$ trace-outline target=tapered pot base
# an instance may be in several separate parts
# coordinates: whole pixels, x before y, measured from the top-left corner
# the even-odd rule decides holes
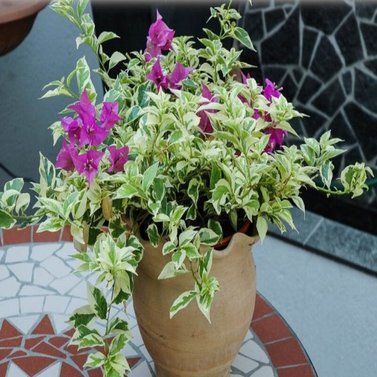
[[[155,364],[155,369],[157,377],[193,377],[192,372],[188,372],[176,371],[168,370],[159,365]],[[195,372],[195,377],[229,377],[230,375],[230,368],[228,367],[226,368],[218,369],[209,371],[197,372]]]

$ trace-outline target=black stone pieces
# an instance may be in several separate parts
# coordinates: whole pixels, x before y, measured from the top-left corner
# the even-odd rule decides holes
[[[297,6],[296,9],[282,26],[274,33],[270,37],[261,42],[262,64],[298,64],[300,52],[299,51],[300,47],[299,28],[299,14]]]
[[[375,2],[366,2],[362,1],[358,0],[360,1],[355,1],[355,11],[358,18],[364,18],[362,19],[372,20],[375,13],[377,9],[377,3]]]
[[[297,86],[295,82],[290,74],[288,74],[285,78],[282,84],[284,97],[285,96],[288,100],[288,101],[292,101],[295,97],[297,94]]]
[[[311,137],[315,136],[316,134],[320,134],[324,132],[324,126],[326,122],[326,118],[316,112],[309,109],[303,106],[297,106],[297,110],[309,116],[303,118],[303,123],[305,131],[306,134]]]
[[[364,63],[367,68],[375,75],[377,76],[377,59],[372,59],[370,60],[369,60]]]
[[[347,121],[341,112],[338,112],[330,123],[329,128],[333,137],[337,137],[342,139],[344,140],[341,145],[348,145],[352,144],[357,143],[357,139],[356,141],[354,134],[351,131],[347,123]]]
[[[349,71],[348,71],[342,74],[342,76],[343,86],[346,93],[349,94],[352,92],[353,86],[353,77],[351,72]]]
[[[308,68],[312,58],[313,54],[314,47],[318,37],[318,33],[314,31],[304,28],[303,37],[302,59],[301,65],[305,68]]]
[[[358,69],[355,69],[355,100],[361,104],[368,109],[377,114],[377,101],[376,97],[377,89],[377,78],[371,76]]]
[[[264,76],[264,80],[268,79],[275,83],[279,86],[283,85],[282,84],[283,79],[287,71],[285,68],[265,66],[263,70]]]
[[[326,113],[327,115],[332,116],[336,113],[343,104],[345,100],[345,97],[339,79],[336,79],[329,85],[322,90],[312,102],[315,107],[322,112]]]
[[[315,56],[310,67],[311,71],[319,78],[324,82],[326,82],[332,78],[342,67],[341,61],[333,45],[326,36],[322,36],[319,44],[315,52]]]
[[[318,2],[318,4],[308,3],[302,2],[301,9],[301,13],[304,24],[306,25],[322,31],[326,34],[331,34],[348,14],[352,9],[350,6],[343,2],[338,1],[335,3],[323,4],[322,2]]]
[[[321,86],[321,82],[315,78],[311,76],[307,75],[303,83],[297,96],[297,100],[304,104],[308,103],[312,97],[316,94],[318,90]]]
[[[361,21],[360,26],[365,44],[367,51],[368,55],[377,55],[377,24],[373,24],[362,22]]]
[[[350,103],[345,106],[345,112],[346,116],[354,131],[365,156],[368,161],[376,157],[377,151],[377,117],[371,115],[364,111],[358,104],[354,103]]]
[[[355,15],[351,13],[343,24],[336,33],[335,36],[338,45],[341,51],[347,65],[350,65],[363,58],[363,52],[359,30]]]
[[[264,36],[263,20],[262,16],[262,12],[257,12],[255,13],[251,13],[246,15],[245,17],[245,21],[243,26],[245,29],[249,34],[253,42],[257,42],[261,40]]]
[[[285,21],[285,14],[282,8],[278,8],[271,10],[264,13],[267,32],[271,31],[274,28],[281,23]]]
[[[296,68],[294,69],[293,70],[293,77],[297,84],[299,84],[302,78],[303,74],[302,70],[300,68]]]

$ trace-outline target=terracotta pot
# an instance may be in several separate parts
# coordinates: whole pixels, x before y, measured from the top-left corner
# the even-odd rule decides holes
[[[254,309],[256,292],[255,281],[255,267],[250,248],[258,239],[236,232],[227,248],[221,251],[215,251],[211,273],[219,279],[220,291],[216,293],[211,312],[211,325],[199,310],[195,300],[173,318],[169,319],[169,309],[174,300],[184,291],[192,289],[193,281],[190,274],[167,280],[157,280],[158,275],[169,258],[162,256],[161,247],[154,248],[148,243],[144,242],[145,250],[144,257],[139,266],[134,289],[134,305],[139,328],[146,347],[154,361],[158,377],[229,377],[230,367],[242,343],[250,325]]]
[[[37,14],[41,10],[48,4],[49,0],[0,0],[0,56],[3,55],[12,50],[20,44],[31,30],[33,24]]]

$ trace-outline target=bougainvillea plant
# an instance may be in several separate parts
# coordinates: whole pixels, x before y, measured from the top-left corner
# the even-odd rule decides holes
[[[88,1],[58,0],[51,5],[54,10],[78,27],[80,34],[76,41],[77,46],[86,43],[98,57],[99,67],[97,71],[107,88],[103,99],[99,99],[91,80],[91,71],[84,57],[78,60],[76,67],[68,77],[52,82],[44,97],[69,96],[73,103],[63,111],[60,119],[51,126],[54,142],[60,142],[62,147],[54,163],[41,156],[39,182],[32,185],[36,196],[35,212],[31,215],[25,214],[30,200],[28,193],[22,193],[23,179],[14,179],[6,184],[0,196],[0,226],[4,228],[39,223],[39,231],[57,231],[69,225],[78,252],[75,256],[81,263],[79,271],[98,272],[97,286],[89,286],[89,305],[79,309],[70,318],[76,329],[72,342],[80,347],[96,347],[100,350],[89,355],[86,367],[103,367],[104,375],[110,377],[123,376],[128,369],[127,361],[121,352],[130,336],[126,320],[111,317],[111,307],[128,299],[132,293],[133,278],[143,254],[140,237],[147,239],[156,247],[164,239],[163,254],[171,257],[159,277],[168,279],[187,272],[193,275],[192,291],[184,292],[172,303],[170,315],[174,315],[194,300],[204,315],[210,320],[210,306],[219,287],[216,277],[211,275],[211,262],[213,247],[225,234],[236,232],[245,221],[251,221],[262,241],[271,222],[284,232],[287,225],[295,228],[290,211],[295,206],[305,211],[301,195],[303,189],[310,187],[330,195],[361,195],[366,187],[365,180],[372,171],[361,162],[347,167],[340,174],[338,189],[332,185],[334,167],[332,159],[343,152],[334,145],[339,141],[326,132],[318,139],[306,138],[300,146],[284,146],[286,133],[296,133],[289,123],[293,118],[302,116],[284,96],[280,88],[268,79],[263,85],[254,79],[249,65],[240,61],[241,52],[234,48],[226,49],[222,43],[227,39],[236,40],[247,49],[254,49],[249,36],[237,23],[240,17],[236,10],[224,5],[210,9],[210,16],[220,22],[219,34],[204,28],[206,37],[195,41],[192,37],[178,36],[168,27],[159,13],[149,29],[145,50],[125,55],[117,51],[108,57],[101,46],[117,36],[109,31],[96,36],[92,19],[85,11]],[[116,78],[111,78],[110,72],[118,64],[123,68]],[[94,324],[97,319],[104,322],[104,332],[100,332]]]

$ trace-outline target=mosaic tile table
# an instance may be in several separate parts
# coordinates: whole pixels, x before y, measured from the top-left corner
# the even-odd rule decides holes
[[[28,228],[20,231],[12,230],[0,232],[0,377],[101,377],[102,373],[100,369],[82,370],[89,350],[79,350],[68,343],[74,331],[65,323],[73,309],[86,304],[86,281],[95,281],[94,275],[76,275],[71,272],[78,263],[69,257],[73,251],[73,246],[67,229],[59,233],[37,234],[34,228]],[[262,296],[258,294],[254,316],[251,326],[232,368],[230,376],[261,377],[316,377],[314,369],[302,345],[281,316]],[[155,377],[153,363],[143,343],[130,301],[128,305],[127,315],[134,338],[124,351],[132,368],[131,377]],[[125,315],[122,307],[116,307],[113,314]]]

